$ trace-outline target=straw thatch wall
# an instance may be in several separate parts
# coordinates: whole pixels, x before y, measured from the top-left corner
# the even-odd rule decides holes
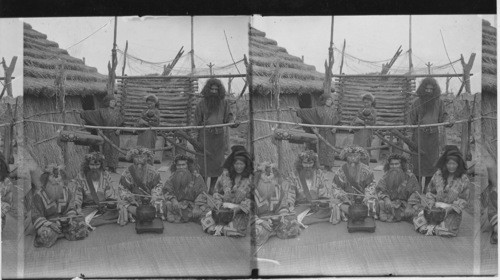
[[[339,97],[337,105],[341,114],[341,120],[342,124],[349,124],[358,112],[363,107],[362,96],[367,93],[371,93],[376,98],[377,125],[400,125],[404,124],[407,117],[407,113],[411,103],[412,98],[410,94],[415,88],[415,80],[411,79],[391,77],[352,77],[347,76],[335,79],[335,87]]]
[[[276,41],[265,37],[265,33],[250,26],[249,37],[249,60],[252,65],[252,81],[254,94],[268,95],[272,90],[272,85],[269,78],[272,74],[275,68],[279,68],[280,76],[280,85],[282,94],[300,94],[304,93],[319,94],[323,92],[323,85],[324,75],[316,71],[315,67],[310,65],[304,64],[300,58],[288,54],[285,48],[278,46]]]
[[[150,94],[154,94],[159,98],[160,106],[160,126],[168,126],[172,127],[179,126],[185,126],[192,123],[194,115],[194,109],[198,99],[193,94],[197,89],[198,85],[197,80],[192,80],[188,78],[178,78],[165,80],[157,79],[124,79],[119,81],[118,86],[119,93],[121,100],[121,109],[124,115],[126,126],[134,126],[141,114],[146,108],[146,97]]]
[[[63,160],[61,148],[57,144],[56,138],[38,144],[37,142],[51,138],[57,135],[57,131],[61,129],[60,125],[42,124],[26,122],[24,131],[25,135],[25,142],[27,147],[38,164],[42,167],[52,163],[63,164]],[[24,116],[30,116],[46,112],[56,112],[56,103],[54,98],[50,99],[46,98],[39,98],[29,95],[24,97]],[[75,176],[78,171],[84,155],[88,152],[88,147],[81,146],[77,146],[72,143],[68,143],[69,161],[66,169],[70,176]],[[80,97],[71,96],[66,98],[66,106],[67,110],[82,110]],[[49,115],[42,115],[32,119],[55,122],[62,122],[62,118],[61,114],[51,114]],[[82,123],[78,114],[71,113],[66,115],[66,123]],[[68,128],[68,130],[75,130],[78,128]]]
[[[265,37],[265,33],[254,28],[250,27],[249,36],[249,59],[251,66],[251,80],[250,91],[253,110],[253,117],[257,119],[277,120],[276,101],[271,80],[278,75],[280,96],[278,107],[286,110],[281,111],[280,120],[291,122],[300,122],[295,113],[286,109],[290,107],[299,108],[299,95],[311,93],[312,105],[316,106],[318,97],[323,93],[323,85],[324,75],[316,71],[315,67],[306,64],[298,57],[288,54],[285,48],[278,46],[276,41]],[[272,134],[272,129],[278,126],[275,124],[254,122],[254,139],[263,138],[254,142],[255,161],[271,161],[277,164],[278,160],[277,147],[270,137],[264,137]],[[294,162],[298,153],[304,149],[304,145],[294,144],[282,141],[282,150],[283,166],[279,170],[285,174],[293,171]],[[292,128],[284,124],[281,128]],[[300,130],[300,127],[294,127]]]
[[[95,68],[87,66],[79,59],[70,56],[66,50],[60,49],[57,43],[47,40],[47,36],[33,29],[30,25],[24,23],[24,74],[24,104],[23,109],[25,118],[58,122],[62,122],[62,114],[47,114],[35,116],[39,114],[57,112],[62,110],[56,106],[57,99],[55,96],[57,91],[55,84],[59,66],[63,61],[66,78],[64,85],[66,96],[66,123],[83,123],[77,114],[68,111],[75,110],[82,110],[82,97],[90,95],[103,97],[106,93],[106,76],[99,74]],[[48,124],[39,124],[26,122],[24,134],[26,147],[40,167],[53,163],[62,164],[63,160],[61,148],[57,144],[55,137],[61,127]],[[79,166],[88,148],[68,143],[69,160],[66,169],[70,176],[76,176]]]
[[[498,115],[497,110],[497,70],[496,65],[497,61],[496,42],[496,29],[487,21],[483,20],[482,39],[482,110],[482,114],[491,117],[495,117]],[[490,155],[489,156],[494,158],[496,163],[497,157],[497,120],[489,119],[483,119],[482,122],[483,144]]]
[[[60,49],[57,43],[47,40],[47,35],[41,33],[35,30],[28,24],[24,22],[24,46],[23,50],[24,78],[24,94],[37,96],[42,95],[49,97],[53,96],[55,92],[55,88],[54,81],[58,73],[57,68],[63,63],[66,75],[65,88],[67,95],[77,95],[81,96],[105,93],[107,76],[98,73],[96,68],[92,67],[86,66],[81,59],[71,57],[66,50]]]

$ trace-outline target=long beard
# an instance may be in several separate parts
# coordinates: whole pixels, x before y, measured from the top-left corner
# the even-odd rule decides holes
[[[135,167],[135,173],[138,180],[143,181],[144,177],[146,173],[146,167],[145,165],[141,167]]]
[[[396,189],[404,182],[405,178],[405,172],[401,169],[392,169],[388,171],[386,175],[386,179],[387,187],[391,189]]]
[[[62,187],[60,185],[51,183],[50,182],[46,184],[45,191],[46,191],[48,196],[53,200],[54,200],[58,199],[61,195],[62,191]]]
[[[91,180],[96,181],[98,181],[100,178],[101,173],[100,170],[90,170],[88,174],[91,179]]]
[[[300,172],[300,176],[305,177],[303,178],[309,179],[313,178],[314,173],[314,169],[312,168],[303,168]]]
[[[176,189],[186,189],[189,185],[193,179],[193,177],[192,173],[188,170],[182,169],[183,170],[178,170],[173,173],[171,179],[171,181],[173,185]]]
[[[207,107],[209,111],[216,111],[219,107],[219,106],[221,99],[216,95],[209,95],[205,97],[205,102]]]
[[[359,163],[358,163],[353,166],[349,163],[348,162],[347,171],[348,169],[348,173],[347,175],[352,178],[357,178],[357,177],[359,170]]]

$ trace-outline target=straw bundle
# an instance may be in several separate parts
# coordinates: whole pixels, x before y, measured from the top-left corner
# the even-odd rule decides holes
[[[272,85],[270,78],[274,70],[278,67],[281,75],[280,82],[281,94],[300,94],[304,93],[319,94],[323,93],[323,85],[324,75],[316,71],[315,67],[310,65],[304,64],[300,58],[288,54],[285,48],[278,46],[276,41],[265,37],[265,33],[251,27],[250,30],[249,48],[250,62],[252,65],[252,84],[253,90],[252,94],[266,95],[271,93]]]
[[[488,22],[483,19],[482,40],[482,103],[481,101],[482,106],[481,110],[482,114],[488,114],[488,116],[493,117],[497,115],[497,113],[491,113],[497,111],[497,73],[496,64],[497,60],[496,45],[496,29]],[[484,146],[492,158],[493,157],[497,161],[497,120],[489,119],[483,119],[481,123],[483,136],[482,138]]]
[[[81,59],[71,57],[66,50],[60,49],[57,43],[47,40],[47,35],[41,33],[33,29],[30,25],[25,23],[24,26],[24,44],[23,53],[24,57],[23,61],[24,67],[24,94],[38,96],[43,95],[47,97],[52,97],[54,90],[54,81],[57,75],[60,65],[64,66],[66,76],[65,87],[67,95],[77,95],[82,96],[87,95],[102,94],[106,94],[106,76],[98,73],[96,68],[92,67],[86,66]]]
[[[61,126],[26,122],[24,126],[25,140],[26,146],[30,151],[38,165],[42,167],[52,163],[63,164],[63,160],[61,148],[57,145],[56,139],[49,140],[58,134],[57,130],[61,129]],[[45,112],[53,112],[57,111],[56,106],[56,99],[40,98],[28,95],[24,97],[25,106],[24,107],[24,116],[30,116]],[[69,162],[65,169],[70,176],[76,176],[84,156],[88,151],[88,147],[76,146],[72,143],[68,143]],[[67,111],[75,109],[82,110],[80,97],[71,96],[66,98],[66,107]],[[37,120],[57,122],[62,122],[62,118],[61,114],[44,115],[37,116]],[[82,123],[78,114],[66,114],[66,123]],[[70,128],[67,130],[76,130],[79,128]],[[40,143],[39,142],[43,140],[48,140]]]

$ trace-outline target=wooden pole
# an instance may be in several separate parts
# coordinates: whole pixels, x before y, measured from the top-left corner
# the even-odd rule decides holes
[[[344,62],[344,57],[346,44],[346,40],[344,38],[344,41],[342,51],[341,61],[339,75],[342,75],[343,66]]]
[[[18,56],[14,56],[8,67],[7,65],[4,58],[2,58],[2,64],[4,71],[5,75],[4,84],[4,88],[5,86],[7,92],[7,96],[12,97],[13,97],[12,88],[12,75],[15,68],[15,65],[17,61]]]
[[[128,41],[127,39],[125,48],[124,53],[123,63],[122,72],[122,76],[125,76],[125,74],[126,60],[128,48]]]
[[[429,61],[427,64],[424,64],[427,66],[428,70],[428,74],[431,74],[431,67],[433,64],[432,65]]]
[[[213,70],[212,69],[214,65],[215,67],[215,64],[212,64],[210,61],[210,63],[206,65],[209,67],[210,71],[210,75],[212,76],[213,74]]]
[[[476,54],[472,53],[467,63],[465,63],[463,55],[461,55],[461,62],[463,69],[464,76],[463,77],[463,83],[465,87],[466,93],[471,93],[470,78],[470,73]],[[467,160],[469,152],[470,138],[470,123],[468,124],[462,124],[461,150],[462,153],[465,159]],[[468,100],[466,98],[464,109],[464,115],[469,116],[470,114],[470,105]]]
[[[249,89],[249,117],[248,132],[248,136],[247,147],[254,160],[255,160],[254,149],[254,145],[252,144],[254,139],[254,125],[255,125],[253,121],[254,112],[253,107],[253,99],[252,95],[253,89],[252,80],[253,76],[251,75],[252,71],[252,64],[249,64],[246,55],[244,55],[244,60],[248,75],[247,78],[247,82]]]
[[[412,58],[412,19],[410,14],[409,19],[409,51],[408,49],[409,57],[409,74],[411,75],[413,69]]]
[[[333,40],[334,20],[334,16],[332,16],[331,27],[331,31],[330,44],[328,50],[328,62],[325,62],[325,73],[324,90],[324,94],[330,94],[331,92],[331,81],[332,77],[333,57]]]
[[[191,53],[191,71],[192,69],[191,73],[194,74],[195,67],[194,58],[194,19],[192,15],[191,17]]]
[[[58,97],[60,98],[61,102],[61,110],[62,122],[65,124],[66,122],[66,112],[65,89],[64,85],[65,81],[65,70],[64,61],[60,59],[59,71],[58,76],[56,80],[56,84],[58,92]],[[69,160],[68,147],[68,143],[66,142],[61,146],[62,152],[63,162],[66,167],[68,167]],[[68,129],[66,125],[63,125],[63,130],[64,130]]]

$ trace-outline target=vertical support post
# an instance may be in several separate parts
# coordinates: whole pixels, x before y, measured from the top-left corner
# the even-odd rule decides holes
[[[128,41],[127,39],[126,44],[124,52],[123,63],[122,72],[122,76],[125,76],[125,74],[126,60],[128,48]]]
[[[58,97],[61,101],[61,110],[62,122],[66,124],[66,115],[65,86],[64,88],[65,76],[64,61],[60,60],[59,68],[59,72],[57,77],[56,79],[57,95]],[[66,167],[68,167],[69,160],[68,151],[68,142],[65,142],[62,146],[62,152],[63,162]],[[67,130],[67,126],[63,125],[63,130]]]
[[[109,75],[108,79],[107,94],[112,96],[114,95],[115,83],[116,76],[117,58],[116,51],[117,23],[117,18],[115,15],[114,35],[112,53],[112,58],[111,65],[108,61],[108,73]]]
[[[2,65],[4,70],[5,76],[5,82],[4,86],[5,86],[7,92],[7,96],[12,97],[13,97],[12,88],[12,75],[15,68],[15,65],[17,61],[18,56],[14,56],[11,61],[8,67],[7,65],[4,58],[2,58]]]
[[[429,61],[426,65],[425,63],[426,67],[427,65],[428,71],[429,76],[431,73],[431,67],[433,64],[432,65]]]
[[[191,67],[192,73],[190,74],[194,74],[195,65],[194,60],[194,19],[192,15],[191,17],[191,53]]]
[[[244,60],[247,71],[247,82],[249,89],[249,116],[248,131],[248,135],[249,135],[247,143],[247,147],[254,160],[255,160],[254,148],[253,142],[254,136],[254,124],[253,119],[254,115],[253,108],[253,96],[252,98],[253,89],[252,78],[253,80],[252,71],[252,64],[248,63],[246,55],[244,55]]]
[[[409,19],[409,48],[408,52],[409,56],[409,75],[413,74],[412,73],[413,68],[412,59],[412,19],[410,14]]]
[[[344,41],[342,51],[341,61],[339,75],[342,75],[343,66],[344,62],[344,57],[346,44],[346,40],[344,38]]]
[[[417,148],[418,166],[418,172],[419,178],[423,178],[421,171],[421,154],[420,135],[420,125],[419,123],[417,130]],[[421,179],[422,193],[425,193],[425,179]]]
[[[465,63],[463,55],[462,54],[460,59],[463,69],[463,83],[465,87],[466,93],[471,94],[470,77],[470,73],[476,54],[472,53],[467,63]],[[467,160],[469,154],[470,132],[471,125],[463,123],[462,126],[461,150],[461,151],[465,159]],[[466,98],[465,102],[464,115],[469,116],[470,114],[470,107],[469,102]]]

